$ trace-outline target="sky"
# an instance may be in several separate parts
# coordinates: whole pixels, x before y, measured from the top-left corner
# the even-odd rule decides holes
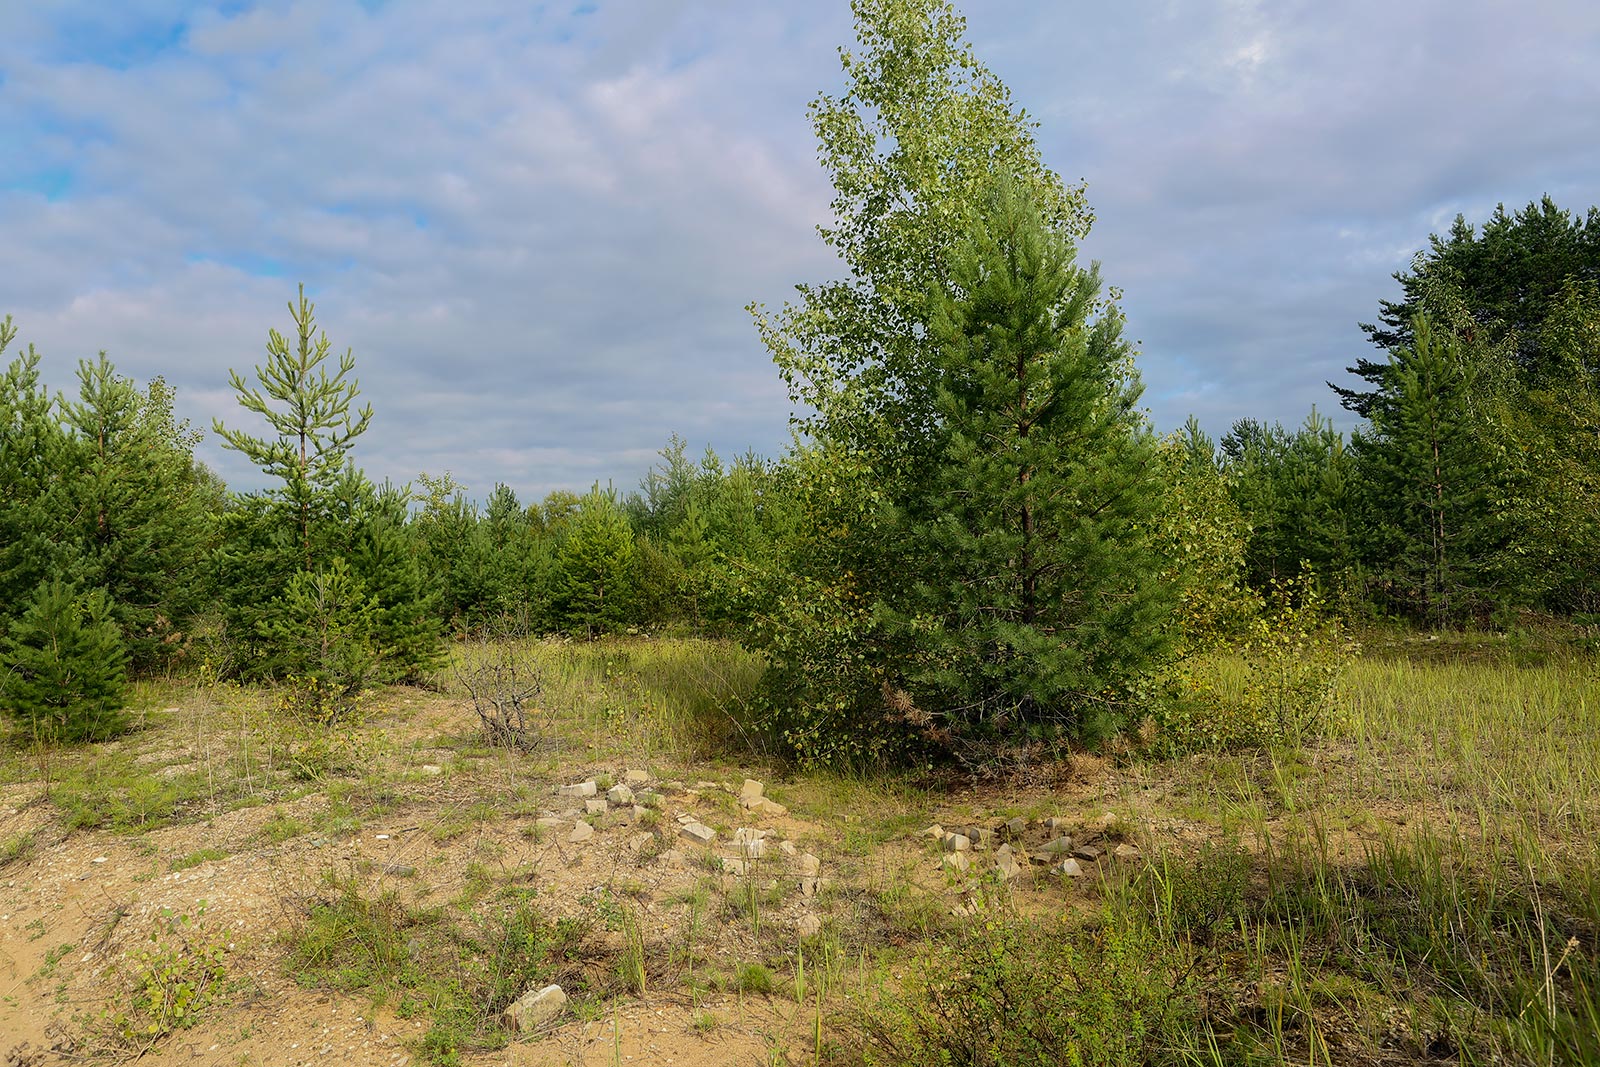
[[[353,349],[362,396],[377,412],[355,458],[377,480],[449,473],[479,500],[502,481],[525,501],[598,482],[632,490],[673,433],[700,449],[779,456],[789,443],[789,398],[744,308],[789,299],[796,283],[837,278],[841,267],[816,236],[832,195],[805,112],[811,98],[842,87],[837,49],[854,41],[845,0],[274,0],[201,4],[161,0],[0,0],[0,309],[43,354],[46,380],[69,388],[77,361],[105,350],[123,375],[175,385],[181,417],[260,432],[227,383],[264,361],[268,330],[291,331],[287,305],[303,282],[336,352]],[[966,0],[972,46],[1036,121],[1045,162],[1070,181],[1085,180],[1097,222],[1080,250],[1121,291],[1154,425],[1170,430],[1192,414],[1215,435],[1243,417],[1299,423],[1313,406],[1353,426],[1324,384],[1369,349],[1358,326],[1399,290],[1390,275],[1460,212],[1473,222],[1548,194],[1573,211],[1600,201],[1600,6],[1589,0],[1278,0],[1130,0],[1121,4]],[[259,488],[262,476],[208,432],[197,454],[237,489]]]

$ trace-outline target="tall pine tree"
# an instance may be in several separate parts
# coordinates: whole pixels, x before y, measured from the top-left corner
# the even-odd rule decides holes
[[[1152,536],[1163,499],[1155,444],[1135,405],[1141,390],[1116,311],[1101,306],[1098,270],[1075,267],[1073,244],[1024,187],[1002,179],[951,262],[951,291],[934,295],[930,335],[937,347],[938,382],[933,407],[933,462],[900,507],[900,532],[910,575],[909,596],[885,595],[886,608],[910,640],[905,685],[913,701],[956,731],[986,738],[1039,726],[1077,731],[1117,725],[1105,717],[1106,697],[1150,665],[1165,644],[1176,591],[1158,578],[1161,565]]]

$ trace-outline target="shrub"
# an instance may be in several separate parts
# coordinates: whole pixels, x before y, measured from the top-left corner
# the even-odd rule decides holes
[[[80,596],[71,584],[55,579],[41,584],[5,640],[3,661],[0,665],[0,701],[23,729],[38,740],[71,742],[103,740],[125,729],[124,704],[126,658],[119,631],[110,618],[110,600],[101,589]]]
[[[359,695],[378,670],[378,659],[373,637],[379,607],[342,558],[335,558],[327,568],[314,572],[298,572],[289,582],[276,617],[263,626],[278,648],[284,665],[293,678],[298,710],[323,723],[333,723],[354,711]]]
[[[1308,574],[1295,582],[1276,585],[1268,601],[1244,624],[1244,635],[1232,646],[1181,659],[1160,682],[1154,697],[1158,744],[1170,750],[1222,749],[1299,744],[1319,737],[1333,725],[1337,681],[1358,648],[1338,620],[1326,614],[1312,578]]]

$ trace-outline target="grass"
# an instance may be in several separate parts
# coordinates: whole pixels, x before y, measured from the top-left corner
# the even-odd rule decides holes
[[[898,1062],[1315,1063],[1433,1062],[1537,1065],[1600,1062],[1600,676],[1592,658],[1568,648],[1455,637],[1386,645],[1344,669],[1325,733],[1292,745],[1148,759],[1124,748],[1094,794],[1078,790],[1089,821],[1110,809],[1143,856],[1103,882],[1042,880],[1022,890],[928,872],[936,856],[916,834],[941,807],[996,814],[1062,814],[1060,789],[985,787],[955,795],[912,776],[778,773],[750,763],[739,726],[760,662],[727,644],[702,641],[527,642],[515,647],[540,671],[539,745],[521,754],[419,721],[402,740],[403,694],[378,695],[354,740],[326,746],[281,721],[264,693],[173,682],[152,698],[183,710],[147,713],[144,729],[111,746],[0,752],[0,766],[18,782],[37,782],[55,824],[0,839],[0,868],[28,863],[62,831],[107,830],[137,836],[241,806],[273,805],[256,833],[267,843],[416,828],[416,840],[457,858],[460,884],[426,905],[414,886],[336,878],[299,907],[282,948],[289,972],[305,987],[363,994],[425,1024],[422,1057],[440,1064],[505,1041],[498,1012],[530,983],[563,980],[580,1014],[624,997],[683,996],[708,1029],[733,1026],[699,1000],[707,992],[783,999],[818,1062]],[[797,880],[775,856],[741,879],[690,870],[691,883],[651,896],[641,871],[673,838],[670,813],[660,834],[596,896],[590,924],[554,921],[531,897],[533,878],[495,850],[545,808],[556,775],[613,775],[630,765],[686,780],[760,777],[796,817],[825,831],[794,842],[823,856],[829,889],[802,906],[825,920],[824,933],[794,941]],[[729,831],[747,818],[726,792],[706,789],[699,803]],[[222,848],[203,848],[169,861],[175,871],[223,857]],[[1239,671],[1230,660],[1210,671],[1220,693]],[[1116,1006],[1123,1030],[1112,1045],[1100,1024]],[[447,775],[418,774],[424,762],[449,766]]]

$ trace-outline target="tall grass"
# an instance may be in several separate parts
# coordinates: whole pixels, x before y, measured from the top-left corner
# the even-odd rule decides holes
[[[569,741],[580,740],[599,753],[620,752],[687,763],[749,752],[752,745],[745,729],[747,703],[763,670],[762,659],[731,642],[701,639],[633,638],[616,637],[591,642],[524,639],[516,642],[516,650],[540,678],[541,729]],[[455,653],[466,663],[490,653],[486,645],[467,643]],[[440,680],[450,686],[448,671]]]

